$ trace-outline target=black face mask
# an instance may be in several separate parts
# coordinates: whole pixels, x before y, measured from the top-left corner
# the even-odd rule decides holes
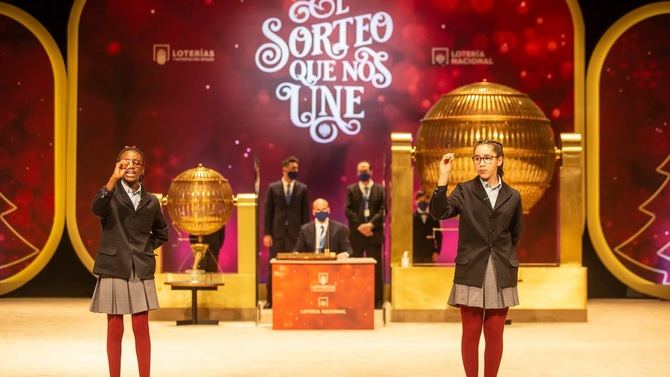
[[[417,208],[418,208],[422,211],[426,211],[427,207],[428,209],[429,204],[428,202],[424,202],[422,201],[417,203]]]
[[[316,212],[315,217],[319,222],[323,222],[327,219],[329,218],[329,213],[325,211],[318,211],[320,212]]]
[[[369,172],[365,171],[359,173],[358,177],[360,181],[367,181],[369,180],[371,176]]]
[[[288,174],[287,174],[290,180],[296,180],[298,176],[298,172],[296,171],[289,171]]]

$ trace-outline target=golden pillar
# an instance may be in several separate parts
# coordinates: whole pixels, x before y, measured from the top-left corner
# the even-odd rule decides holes
[[[562,146],[560,151],[562,163],[560,169],[559,225],[560,229],[559,237],[560,263],[563,266],[571,265],[582,266],[582,235],[584,230],[585,216],[584,189],[584,180],[583,171],[584,167],[582,134],[576,133],[562,133],[560,137]]]
[[[391,138],[391,167],[392,169],[390,194],[392,198],[390,232],[391,251],[390,264],[400,264],[402,255],[404,251],[408,251],[411,262],[413,239],[412,229],[413,179],[412,154],[413,154],[412,137],[411,133],[392,133]]]

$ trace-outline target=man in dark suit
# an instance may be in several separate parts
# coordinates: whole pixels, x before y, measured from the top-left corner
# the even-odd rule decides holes
[[[429,213],[429,209],[430,197],[426,195],[423,191],[417,191],[415,196],[416,202],[416,211],[413,216],[413,263],[428,263],[435,262],[440,252],[442,244],[442,234],[439,229],[440,225],[439,221],[434,219]]]
[[[348,238],[349,234],[348,229],[345,225],[333,219],[329,219],[330,215],[330,210],[328,202],[324,199],[320,198],[313,201],[312,210],[315,220],[303,225],[301,228],[297,242],[294,251],[301,252],[323,253],[328,251],[337,253],[337,258],[340,259],[348,258],[352,253],[352,249]]]
[[[297,180],[299,168],[299,160],[295,157],[291,156],[282,161],[282,178],[270,184],[266,193],[264,218],[265,222],[263,242],[264,247],[270,248],[269,259],[275,258],[280,251],[290,251],[294,249],[301,226],[309,221],[309,203],[307,186]],[[269,264],[269,272],[267,284],[267,301],[265,307],[271,307],[272,289],[271,268]]]
[[[380,308],[383,302],[383,275],[382,246],[384,238],[383,229],[386,211],[385,189],[380,185],[372,181],[372,169],[368,161],[360,161],[357,166],[358,182],[347,187],[347,194],[345,212],[349,223],[350,237],[354,257],[361,257],[365,255],[374,258],[377,262],[375,266],[375,307]]]

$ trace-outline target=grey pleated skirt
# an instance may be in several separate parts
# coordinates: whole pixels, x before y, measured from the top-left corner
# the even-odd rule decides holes
[[[90,312],[120,315],[125,314],[133,314],[160,308],[159,307],[156,288],[154,279],[143,280],[138,278],[133,270],[130,280],[111,277],[99,277],[94,291],[90,308]]]
[[[487,309],[499,309],[519,305],[519,300],[517,287],[505,288],[499,291],[494,266],[490,257],[487,264],[483,287],[473,287],[454,283],[448,300],[448,304],[457,307],[461,305],[472,307],[477,307]]]

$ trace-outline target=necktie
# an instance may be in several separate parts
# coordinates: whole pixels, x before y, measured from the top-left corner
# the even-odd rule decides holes
[[[321,228],[319,246],[318,251],[322,253],[325,249],[325,226],[321,224]]]
[[[291,184],[290,182],[287,186],[286,193],[286,203],[289,204],[290,204],[291,196],[292,195],[291,188]]]
[[[370,188],[367,186],[365,187],[364,188],[364,198],[363,196],[364,204],[364,216],[366,223],[369,219],[369,212],[370,214],[369,207],[369,192]]]

